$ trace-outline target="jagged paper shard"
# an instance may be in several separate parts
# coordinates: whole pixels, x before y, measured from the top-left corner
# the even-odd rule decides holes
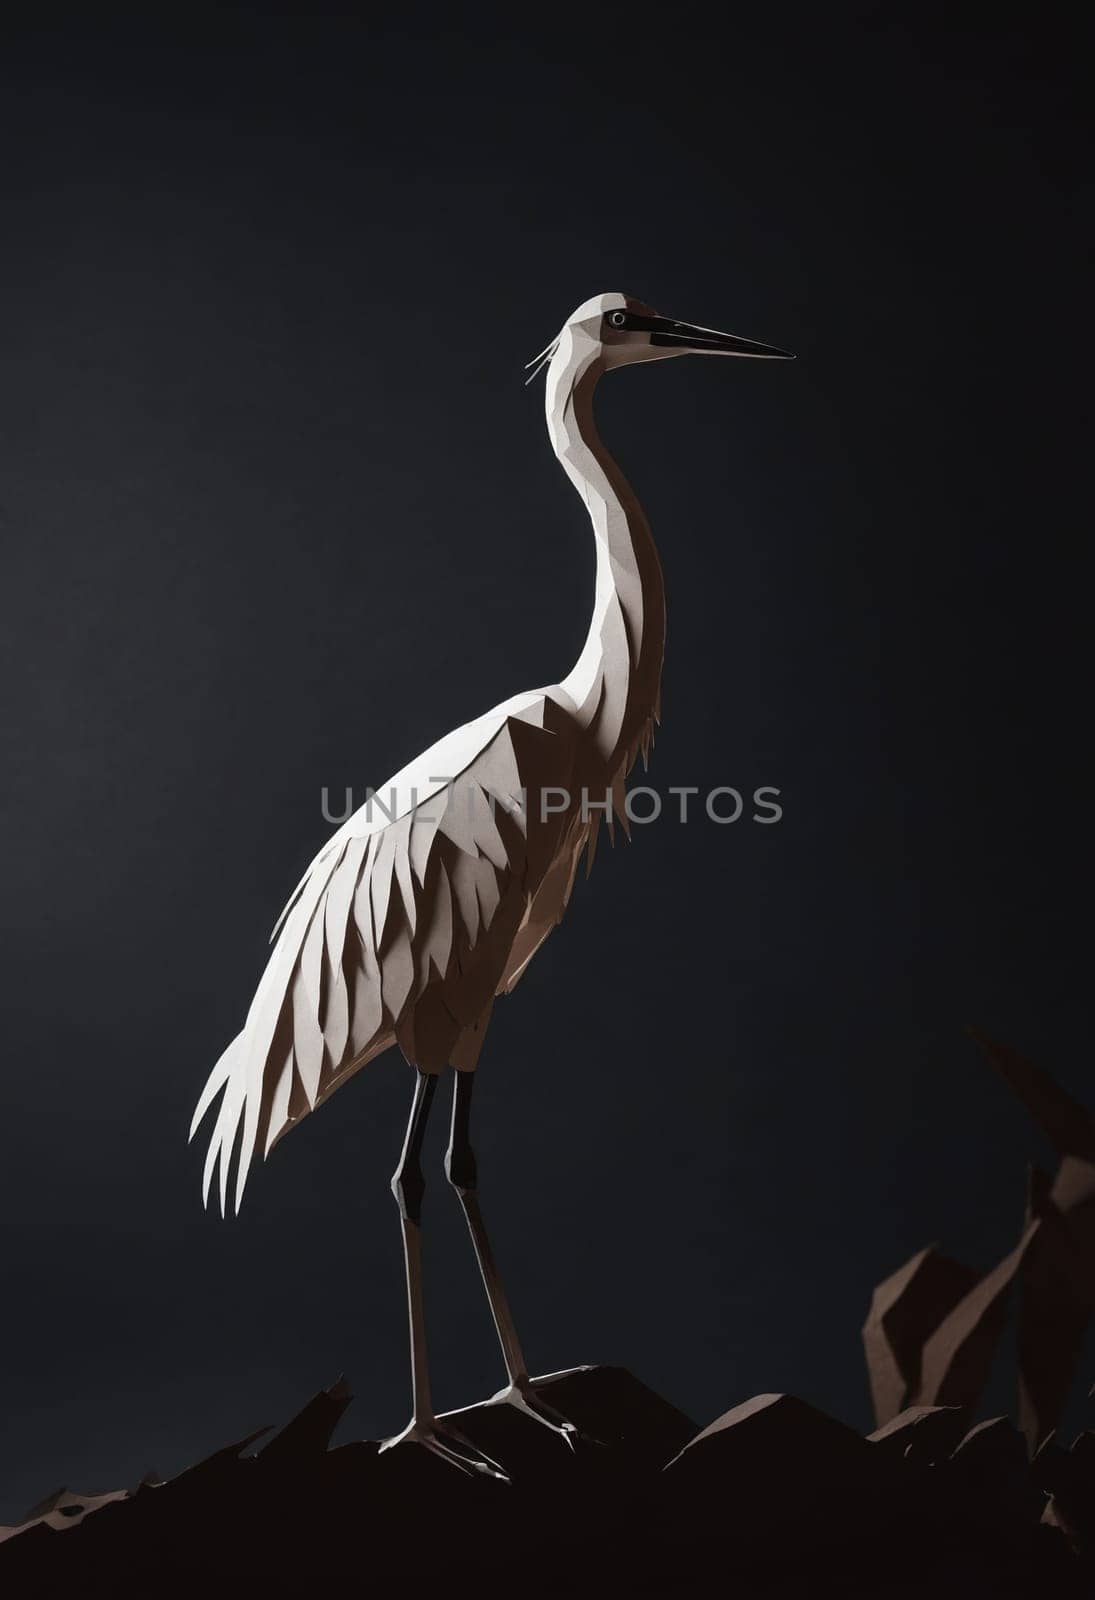
[[[990,1063],[1020,1099],[1037,1125],[1042,1129],[1062,1156],[1074,1156],[1095,1164],[1095,1117],[1059,1087],[1048,1073],[1034,1065],[1017,1052],[993,1040],[979,1030],[971,1029],[971,1033]]]
[[[868,1436],[870,1442],[889,1453],[896,1453],[910,1460],[933,1462],[942,1460],[952,1453],[966,1432],[968,1413],[965,1407],[918,1405],[907,1408]]]
[[[264,1445],[268,1429],[231,1444],[170,1481],[94,1499],[63,1532],[38,1520],[0,1546],[0,1590],[19,1599],[107,1594],[114,1600],[199,1594],[211,1600],[254,1594],[449,1592],[455,1577],[483,1594],[604,1595],[706,1593],[713,1573],[730,1573],[736,1593],[796,1595],[831,1589],[848,1600],[889,1595],[1078,1595],[1082,1555],[1095,1523],[1094,1435],[1083,1435],[1072,1452],[1046,1448],[1031,1465],[1011,1423],[995,1418],[952,1441],[961,1413],[916,1407],[868,1440],[793,1395],[755,1395],[699,1431],[681,1412],[621,1368],[583,1368],[537,1380],[536,1390],[578,1423],[584,1443],[574,1450],[524,1415],[487,1402],[454,1414],[480,1443],[499,1450],[511,1482],[477,1480],[410,1446],[381,1453],[372,1441],[329,1446],[350,1397],[342,1381],[317,1396]],[[62,1507],[57,1495],[35,1511]]]
[[[862,1334],[875,1417],[880,1426],[898,1415],[919,1394],[921,1386],[921,1358],[925,1343],[943,1319],[978,1280],[974,1270],[944,1255],[933,1246],[920,1251],[875,1289]]]
[[[925,1343],[922,1354],[918,1401],[923,1404],[973,1406],[980,1398],[1004,1327],[1009,1291],[1040,1225],[1033,1221],[1025,1231],[1018,1245],[989,1273],[979,1280],[944,1318]]]
[[[1043,1071],[1010,1049],[974,1031],[986,1058],[1015,1092],[1063,1157],[1055,1177],[1032,1170],[1024,1229],[1014,1249],[983,1277],[931,1250],[921,1251],[875,1290],[862,1335],[876,1417],[881,1425],[910,1403],[973,1407],[982,1392],[1005,1325],[1012,1284],[1019,1283],[1018,1344],[1019,1421],[1032,1456],[1051,1435],[1066,1404],[1095,1302],[1095,1121]]]
[[[1054,1182],[1036,1170],[1031,1175],[1029,1214],[1039,1219],[1039,1232],[1025,1258],[1021,1274],[1018,1340],[1020,1425],[1032,1452],[1051,1436],[1065,1407],[1082,1352],[1095,1301],[1095,1167],[1067,1156]]]

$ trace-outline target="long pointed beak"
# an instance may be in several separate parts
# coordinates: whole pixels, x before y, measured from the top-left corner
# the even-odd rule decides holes
[[[783,349],[739,336],[659,317],[652,319],[650,342],[653,346],[674,348],[692,352],[765,359],[794,360],[794,354]]]

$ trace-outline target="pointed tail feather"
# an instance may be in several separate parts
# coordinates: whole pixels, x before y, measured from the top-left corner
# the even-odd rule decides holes
[[[224,1091],[204,1163],[202,1189],[203,1205],[207,1207],[215,1167],[220,1159],[220,1191],[221,1213],[225,1214],[228,1169],[239,1123],[241,1088],[235,1078],[240,1063],[244,1034],[240,1033],[233,1039],[215,1065],[203,1090],[193,1116],[189,1136],[191,1142],[218,1094]]]
[[[216,1063],[203,1089],[193,1116],[188,1137],[188,1143],[192,1141],[199,1127],[217,1094],[224,1088],[231,1074],[235,1055],[242,1040],[242,1033],[233,1039]]]

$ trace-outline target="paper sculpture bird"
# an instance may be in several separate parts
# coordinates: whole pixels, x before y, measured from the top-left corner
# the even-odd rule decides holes
[[[663,317],[630,296],[606,292],[583,303],[533,364],[533,378],[546,366],[546,415],[551,447],[589,512],[596,548],[595,596],[589,633],[575,666],[559,684],[517,695],[446,736],[374,793],[321,850],[300,881],[274,932],[272,952],[244,1024],[210,1075],[195,1112],[191,1136],[221,1093],[203,1176],[206,1202],[216,1167],[223,1213],[235,1150],[237,1210],[251,1164],[362,1067],[396,1043],[417,1074],[403,1153],[392,1183],[402,1222],[410,1321],[413,1417],[404,1434],[469,1471],[499,1470],[432,1410],[427,1369],[420,1266],[421,1144],[439,1073],[455,1068],[451,1140],[445,1170],[463,1205],[504,1357],[508,1383],[498,1396],[567,1435],[571,1427],[535,1397],[489,1245],[477,1199],[468,1117],[475,1070],[496,996],[510,992],[567,907],[579,861],[592,858],[600,822],[624,815],[624,782],[658,720],[665,625],[664,587],[657,552],[639,503],[593,426],[592,400],[597,381],[610,369],[689,354],[787,360],[787,351]]]

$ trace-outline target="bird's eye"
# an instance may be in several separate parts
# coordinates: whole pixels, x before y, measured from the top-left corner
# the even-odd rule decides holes
[[[622,328],[626,322],[626,315],[624,311],[620,310],[615,310],[608,314],[608,321],[610,325],[615,328]]]

